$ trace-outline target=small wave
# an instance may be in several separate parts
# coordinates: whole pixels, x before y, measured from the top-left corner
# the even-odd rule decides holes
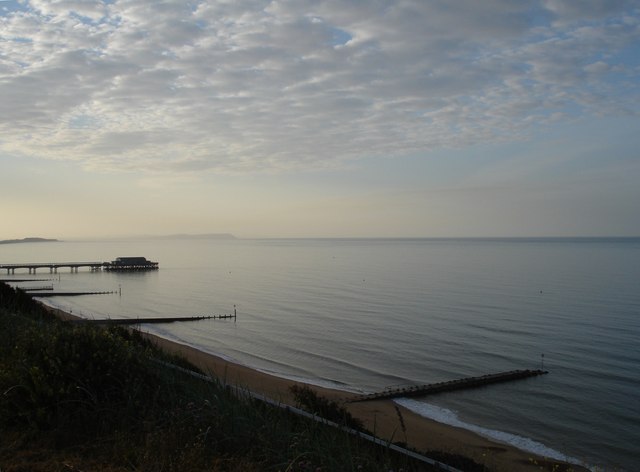
[[[176,335],[169,332],[161,331],[155,328],[153,334],[174,342],[191,346],[203,352],[217,357],[227,362],[252,369],[256,371],[284,379],[290,380],[320,387],[352,393],[362,394],[363,392],[344,383],[334,380],[313,377],[308,373],[305,375],[298,375],[264,367],[260,367],[253,363],[244,362],[237,358],[223,353],[218,350],[214,350],[207,346],[192,342],[188,342]],[[252,357],[256,359],[266,360],[274,364],[279,364],[267,358],[253,355]],[[244,354],[250,354],[244,351],[240,351]],[[288,364],[280,364],[284,367]]]
[[[469,423],[460,420],[453,411],[430,404],[405,398],[393,400],[398,404],[422,416],[444,424],[468,430],[490,439],[513,446],[521,450],[535,454],[542,457],[571,463],[592,469],[587,465],[576,459],[566,455],[532,439],[500,431],[493,430]]]
[[[323,388],[357,394],[363,394],[362,390],[354,388],[344,383],[333,380],[325,379],[320,379],[303,376],[299,376],[291,374],[286,374],[279,372],[266,369],[251,367],[260,372],[296,382]]]

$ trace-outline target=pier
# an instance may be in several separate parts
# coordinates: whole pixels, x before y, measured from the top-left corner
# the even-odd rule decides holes
[[[402,397],[418,397],[433,394],[467,389],[476,388],[492,384],[523,379],[546,374],[549,372],[541,370],[530,370],[516,370],[467,378],[424,385],[404,387],[393,389],[387,389],[383,391],[369,394],[365,394],[346,400],[349,402],[355,402],[397,398]]]
[[[124,272],[135,271],[146,271],[158,269],[158,262],[149,261],[143,257],[119,257],[115,260],[110,262],[93,261],[89,262],[57,262],[0,264],[0,270],[7,270],[7,275],[14,274],[16,270],[28,270],[28,274],[36,274],[38,269],[49,269],[49,273],[57,273],[59,268],[69,268],[71,273],[77,273],[80,268],[89,268],[92,272],[104,269],[108,271],[120,271]]]

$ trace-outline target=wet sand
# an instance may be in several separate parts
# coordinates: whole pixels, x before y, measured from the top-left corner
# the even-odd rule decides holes
[[[557,464],[557,461],[551,461],[508,445],[487,439],[473,432],[443,424],[423,417],[395,404],[392,400],[378,400],[355,403],[346,403],[345,406],[353,416],[361,420],[367,429],[382,439],[405,443],[419,451],[437,450],[466,456],[486,465],[494,472],[529,471],[552,470],[540,468],[542,464]],[[293,399],[289,390],[292,385],[303,385],[299,382],[268,374],[199,350],[146,332],[142,329],[141,333],[163,350],[180,355],[204,372],[221,379],[224,383],[265,395],[271,399],[293,406]],[[346,399],[354,395],[348,392],[310,385],[319,395],[337,401]],[[49,308],[55,315],[63,319],[72,319],[77,317],[61,310]],[[572,465],[570,469],[559,468],[555,470],[588,471],[583,467]]]

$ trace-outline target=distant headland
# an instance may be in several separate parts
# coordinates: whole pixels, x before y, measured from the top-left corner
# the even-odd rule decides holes
[[[52,239],[35,237],[26,237],[28,238],[18,239],[0,240],[0,244],[5,244],[26,243],[50,242],[57,242],[60,240],[56,239]]]
[[[105,240],[120,241],[153,241],[176,240],[235,240],[239,238],[230,233],[206,233],[200,234],[178,233],[173,234],[152,234],[128,235],[109,237],[104,238]]]
[[[233,234],[227,233],[208,233],[204,234],[176,234],[156,236],[152,237],[155,239],[237,239]]]

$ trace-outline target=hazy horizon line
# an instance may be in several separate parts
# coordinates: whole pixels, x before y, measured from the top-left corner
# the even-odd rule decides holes
[[[159,239],[212,240],[575,240],[580,239],[584,240],[609,239],[640,239],[640,235],[583,235],[561,236],[548,235],[540,236],[487,235],[475,236],[251,236],[247,237],[237,236],[231,233],[179,233],[175,234],[145,235],[97,236],[57,238],[45,237],[33,237],[0,239],[0,242],[31,243],[48,242],[75,242],[108,241],[120,241],[154,239]]]

